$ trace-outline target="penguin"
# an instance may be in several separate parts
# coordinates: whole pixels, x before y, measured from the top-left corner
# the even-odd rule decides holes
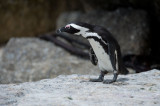
[[[125,67],[122,60],[121,52],[120,47],[117,41],[108,30],[103,27],[82,22],[73,22],[57,30],[57,33],[65,32],[70,34],[74,34],[76,36],[82,36],[88,40],[91,46],[89,54],[90,58],[91,61],[93,65],[98,65],[100,70],[100,74],[98,78],[96,79],[91,79],[88,81],[95,82],[102,82],[105,84],[109,84],[115,82],[116,82],[117,78],[119,74],[128,74],[128,70]],[[113,74],[113,78],[110,80],[104,80],[104,76],[109,72],[112,72]]]

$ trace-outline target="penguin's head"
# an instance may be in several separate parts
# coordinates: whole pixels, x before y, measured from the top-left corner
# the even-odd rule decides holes
[[[57,33],[65,32],[71,34],[79,35],[86,36],[84,35],[88,32],[91,32],[93,29],[93,25],[87,24],[88,23],[78,22],[75,22],[68,24],[64,27],[61,28],[57,30]]]

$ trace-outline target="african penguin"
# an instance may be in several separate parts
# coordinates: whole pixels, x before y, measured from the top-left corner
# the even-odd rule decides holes
[[[58,32],[56,33],[65,32],[76,35],[80,35],[86,38],[89,42],[91,46],[90,51],[90,59],[93,64],[96,65],[98,64],[100,71],[101,69],[101,74],[100,74],[98,79],[90,79],[91,82],[102,82],[107,84],[115,82],[117,80],[118,74],[127,74],[128,72],[128,71],[124,66],[121,55],[120,47],[118,43],[115,38],[111,35],[111,33],[104,28],[100,26],[88,24],[89,23],[78,22],[75,22],[68,24],[64,27],[63,27],[56,31]],[[113,78],[112,80],[104,80],[104,75],[108,73],[109,72],[113,72],[114,77]]]

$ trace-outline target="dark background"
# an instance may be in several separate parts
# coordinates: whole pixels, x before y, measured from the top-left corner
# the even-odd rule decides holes
[[[158,56],[159,58],[160,50],[159,36],[160,34],[159,30],[160,18],[160,1],[158,0],[46,0],[15,0],[1,0],[0,3],[0,44],[4,44],[12,37],[22,37],[37,36],[41,34],[53,31],[56,29],[56,22],[57,18],[62,12],[71,11],[77,11],[88,12],[94,10],[106,10],[113,11],[118,8],[122,8],[120,7],[126,8],[141,9],[147,12],[149,16],[149,21],[150,35],[149,33],[151,52],[152,56],[156,57]]]

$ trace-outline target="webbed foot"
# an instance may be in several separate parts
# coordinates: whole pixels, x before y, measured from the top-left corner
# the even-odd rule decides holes
[[[102,82],[104,80],[99,78],[97,79],[91,79],[88,81],[93,82]]]
[[[112,80],[104,80],[103,83],[106,84],[110,84],[114,82],[116,82],[118,75],[117,73],[114,73],[114,76]]]
[[[88,81],[93,82],[102,82],[104,79],[104,75],[107,74],[107,71],[101,71],[101,74],[100,74],[98,79],[91,79]]]
[[[116,81],[114,80],[104,80],[103,83],[106,84],[110,84]]]

